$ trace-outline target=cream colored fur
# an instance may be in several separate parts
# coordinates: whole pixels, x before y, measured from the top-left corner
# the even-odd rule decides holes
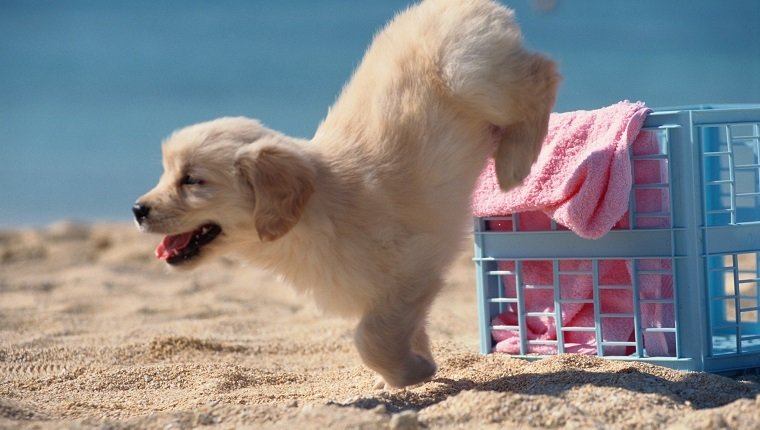
[[[505,190],[519,183],[529,171],[545,134],[559,79],[553,62],[525,50],[511,11],[490,0],[427,0],[401,13],[376,36],[360,65],[310,142],[290,138],[243,118],[225,118],[184,128],[172,135],[163,146],[165,172],[157,186],[138,201],[153,208],[141,228],[151,233],[176,234],[212,221],[222,227],[224,233],[183,268],[193,266],[213,255],[234,253],[278,273],[301,291],[312,293],[318,305],[327,312],[359,318],[355,339],[361,358],[391,386],[401,387],[430,379],[436,370],[425,329],[426,315],[441,285],[443,273],[459,250],[470,219],[470,197],[477,178],[489,156],[496,156],[499,181]],[[188,174],[204,180],[203,184],[180,185],[181,178]]]

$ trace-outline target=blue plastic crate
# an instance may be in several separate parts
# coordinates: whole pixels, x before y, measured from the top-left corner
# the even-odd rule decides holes
[[[504,349],[521,358],[537,358],[550,354],[579,351],[613,359],[644,361],[683,370],[723,372],[760,368],[760,106],[731,106],[722,105],[657,110],[649,114],[642,132],[654,134],[656,147],[644,152],[630,151],[635,179],[624,229],[614,229],[599,240],[586,240],[552,222],[537,231],[526,220],[533,215],[521,214],[476,218],[474,235],[482,353],[490,353],[498,343],[495,339],[507,339]],[[646,201],[647,193],[662,200],[660,207],[637,207],[637,202]],[[554,336],[540,336],[534,330],[549,325]],[[636,171],[659,172],[655,177],[636,177]],[[589,292],[583,297],[574,297],[565,290]],[[585,315],[582,322],[571,322],[569,315],[581,315]]]

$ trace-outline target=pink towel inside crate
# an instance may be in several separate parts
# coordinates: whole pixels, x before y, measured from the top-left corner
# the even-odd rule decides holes
[[[630,152],[635,156],[660,155],[659,144],[653,132],[640,132],[648,109],[644,105],[623,102],[604,109],[553,115],[542,153],[523,185],[507,193],[499,191],[490,165],[482,176],[473,204],[476,216],[501,216],[519,213],[519,231],[551,230],[551,219],[584,237],[597,239],[611,229],[629,229],[631,217],[628,212],[631,184],[664,184],[668,182],[666,160],[655,158],[634,160],[632,175]],[[606,342],[635,342],[634,319],[626,316],[634,313],[633,280],[637,283],[639,294],[640,323],[643,328],[674,328],[672,263],[670,259],[645,259],[636,261],[622,257],[618,260],[599,260],[598,275],[600,314],[616,314],[622,316],[601,318],[602,340]],[[577,301],[560,305],[565,352],[596,354],[598,345],[595,323],[592,260],[561,260],[558,266],[559,299]],[[555,273],[552,260],[521,262],[524,312],[553,315],[527,316],[525,338],[529,341],[539,341],[528,345],[527,354],[557,354],[556,341],[558,337],[553,289],[540,287],[553,286]],[[636,228],[669,228],[669,208],[668,188],[644,186],[634,190]],[[675,335],[668,332],[644,331],[643,342],[648,356],[675,356]],[[492,330],[496,343],[494,351],[515,354],[521,353],[519,332],[511,330]],[[495,325],[518,326],[518,305],[511,304],[491,322]],[[503,275],[503,297],[516,298],[515,275]],[[629,346],[606,345],[603,355],[628,355],[636,349]],[[491,221],[491,231],[513,231],[512,221]],[[515,272],[515,261],[499,262],[499,270]],[[645,302],[652,299],[665,301]]]
[[[646,272],[637,276],[640,299],[661,299],[672,300],[673,286],[672,274],[660,274],[665,272],[672,273],[671,261],[662,259],[637,260],[637,272],[633,271],[633,262],[629,260],[603,260],[598,263],[600,313],[631,315],[634,311],[632,280],[635,273]],[[561,300],[582,300],[584,303],[562,303],[560,308],[565,352],[596,354],[598,346],[596,331],[582,330],[595,326],[592,262],[588,260],[565,260],[559,262],[559,288]],[[522,294],[525,313],[555,313],[554,290],[539,287],[553,285],[553,263],[549,261],[524,261],[521,268],[522,282],[526,287]],[[555,316],[526,316],[526,341],[550,341],[546,343],[529,344],[526,353],[531,354],[557,354],[558,348],[552,343],[559,338]],[[643,328],[674,328],[674,311],[672,303],[639,303]],[[634,319],[630,317],[601,318],[602,339],[606,342],[635,342]],[[643,344],[648,356],[675,356],[675,338],[673,333],[653,332],[643,332]],[[521,354],[519,331],[492,330],[492,335],[496,343],[493,351],[514,354]],[[518,326],[518,309],[514,303],[492,321],[493,325]],[[503,275],[504,297],[517,298],[514,275]],[[624,346],[604,346],[604,355],[624,356],[634,352],[636,348]],[[498,263],[499,270],[515,272],[515,263],[510,260]],[[645,274],[651,270],[658,274]]]

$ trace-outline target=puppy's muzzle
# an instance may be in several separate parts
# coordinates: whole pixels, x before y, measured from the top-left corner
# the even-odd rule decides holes
[[[138,224],[142,224],[146,220],[149,215],[150,211],[150,206],[138,203],[137,203],[132,206],[132,211]]]

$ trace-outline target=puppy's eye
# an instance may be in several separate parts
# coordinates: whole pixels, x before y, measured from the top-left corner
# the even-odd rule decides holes
[[[181,180],[181,185],[203,185],[204,181],[203,180],[189,175],[185,175]]]

